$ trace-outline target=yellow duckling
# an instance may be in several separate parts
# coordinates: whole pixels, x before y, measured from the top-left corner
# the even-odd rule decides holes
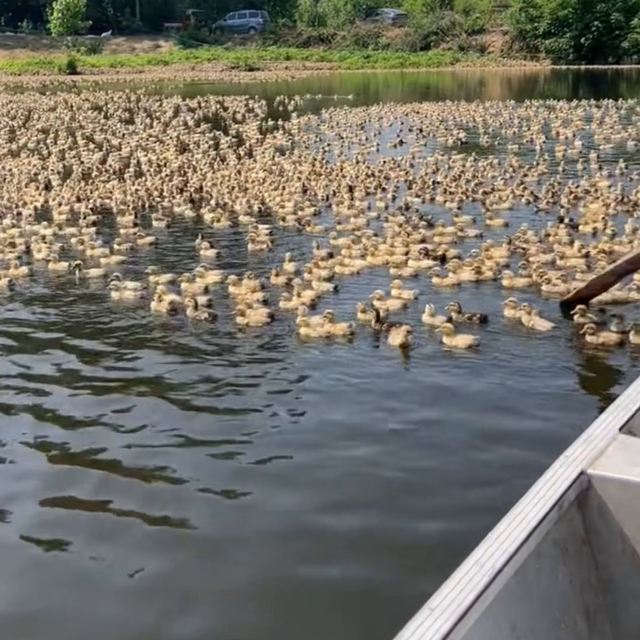
[[[207,283],[195,279],[194,274],[184,273],[177,279],[180,284],[180,288],[183,294],[192,295],[202,295],[207,294],[209,290]]]
[[[145,290],[140,290],[128,289],[122,286],[124,284],[116,280],[110,282],[107,287],[110,292],[111,298],[115,300],[137,300],[145,296]]]
[[[310,306],[316,305],[315,304],[320,295],[320,292],[313,289],[303,289],[303,284],[301,280],[295,279],[293,282],[293,294],[294,298],[300,299],[305,305]]]
[[[467,349],[479,346],[480,338],[470,334],[456,334],[454,325],[446,321],[437,331],[442,332],[442,343],[449,348],[460,349]]]
[[[286,274],[292,275],[296,275],[299,267],[298,263],[294,261],[293,256],[291,252],[287,252],[285,255],[284,262],[282,266],[282,272]]]
[[[450,274],[445,276],[442,275],[442,270],[437,268],[431,272],[432,276],[431,281],[434,287],[443,288],[455,287],[459,285],[459,280],[454,274]]]
[[[279,308],[283,310],[296,311],[299,307],[303,306],[310,307],[315,305],[307,305],[304,301],[288,292],[283,292],[280,297],[279,304]]]
[[[389,330],[387,341],[389,346],[401,349],[409,349],[413,344],[413,328],[409,325],[392,326]]]
[[[325,324],[325,320],[324,315],[320,315],[310,316],[308,307],[302,305],[297,308],[297,313],[296,324],[300,324],[302,319],[306,318],[310,327],[317,328],[322,326]]]
[[[502,302],[503,310],[503,317],[510,319],[517,319],[519,320],[521,316],[521,312],[519,308],[519,303],[516,297],[511,297]]]
[[[11,291],[15,290],[16,286],[15,281],[10,276],[3,272],[0,276],[0,291]]]
[[[633,346],[640,346],[640,333],[634,324],[630,330],[628,335],[629,343]]]
[[[56,272],[65,272],[69,271],[71,264],[67,261],[60,261],[58,256],[53,256],[51,260],[48,263],[47,267],[49,271]]]
[[[424,313],[422,315],[421,320],[424,325],[434,328],[438,328],[447,322],[447,317],[443,315],[436,315],[435,305],[429,303],[425,305]]]
[[[331,310],[327,310],[322,315],[324,322],[324,327],[329,335],[347,337],[355,335],[355,327],[353,323],[349,322],[335,322],[335,313]]]
[[[217,314],[213,310],[200,309],[197,299],[191,296],[189,296],[184,299],[185,313],[187,317],[193,320],[209,322],[213,321],[217,318]]]
[[[392,280],[390,287],[390,297],[405,300],[415,300],[419,294],[419,290],[413,290],[403,289],[403,283],[399,280]]]
[[[329,335],[324,325],[313,327],[310,323],[308,317],[302,317],[297,324],[297,330],[300,337],[304,339],[324,338]]]
[[[148,278],[150,285],[154,286],[158,285],[171,284],[177,281],[177,276],[172,273],[161,273],[159,267],[151,265],[144,271],[148,276]]]
[[[282,274],[278,268],[273,268],[270,277],[269,281],[273,286],[282,287],[289,285],[291,282],[291,276],[287,274]]]
[[[131,291],[144,291],[146,288],[146,284],[142,282],[135,281],[129,280],[124,280],[121,273],[116,272],[112,274],[109,282],[118,282],[121,289]]]
[[[534,330],[544,332],[551,330],[557,325],[545,319],[541,318],[537,309],[533,309],[529,303],[523,303],[520,309],[520,319],[523,325],[528,328]]]
[[[142,233],[137,233],[135,237],[135,245],[143,247],[147,247],[151,246],[156,243],[157,239],[154,235],[146,235]]]
[[[219,257],[220,251],[214,248],[212,244],[208,241],[204,241],[200,246],[198,251],[201,258],[210,259],[215,259]]]
[[[369,297],[372,303],[371,305],[379,310],[388,313],[402,311],[409,307],[409,301],[397,298],[393,298],[385,299],[385,295],[383,291],[377,290]]]
[[[237,324],[241,326],[258,327],[266,326],[272,322],[274,318],[273,313],[266,307],[261,307],[250,308],[243,306],[239,306],[235,312],[235,319]]]
[[[76,280],[80,280],[81,277],[91,279],[101,278],[107,276],[107,270],[104,268],[90,268],[88,269],[84,267],[84,263],[80,260],[76,260],[73,264],[71,268],[75,272]]]
[[[502,272],[502,276],[501,283],[503,288],[508,289],[525,289],[533,286],[533,278],[524,276],[515,277],[512,271],[507,270]]]
[[[192,271],[197,281],[207,284],[220,284],[225,282],[227,278],[225,271],[217,269],[209,269],[205,264],[201,264]]]
[[[580,334],[584,336],[585,341],[590,344],[609,347],[621,346],[625,343],[627,335],[616,333],[609,331],[599,331],[594,323],[589,323],[584,326]]]
[[[169,291],[165,285],[157,285],[155,292],[160,294],[165,300],[171,300],[178,306],[182,305],[182,298],[178,295]]]
[[[338,286],[336,283],[328,282],[321,280],[317,280],[313,279],[310,284],[313,290],[319,293],[332,293],[338,291]]]
[[[104,255],[99,258],[100,266],[114,266],[123,264],[127,260],[126,256],[122,255],[108,254],[110,255]]]
[[[13,260],[7,272],[10,277],[17,277],[17,278],[30,276],[32,273],[31,267],[27,265],[21,265],[18,260]]]
[[[375,319],[376,315],[373,309],[368,309],[364,303],[360,302],[357,305],[356,319],[359,322],[370,325]]]
[[[150,308],[152,312],[173,315],[178,312],[179,306],[174,299],[164,296],[161,291],[156,291],[150,303]],[[132,294],[136,292],[128,292]]]
[[[592,314],[590,314],[588,309],[586,305],[577,305],[571,312],[573,323],[579,325],[594,324],[598,324],[598,318]]]

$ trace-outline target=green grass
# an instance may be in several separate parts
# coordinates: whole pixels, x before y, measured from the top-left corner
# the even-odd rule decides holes
[[[334,64],[337,68],[347,70],[370,69],[429,68],[453,66],[465,62],[480,60],[479,56],[450,52],[432,51],[417,53],[401,53],[382,51],[336,51],[274,47],[265,47],[253,49],[230,49],[212,46],[205,46],[194,49],[174,49],[165,52],[128,55],[112,55],[74,56],[77,61],[80,73],[94,69],[138,69],[168,66],[178,64],[225,63],[247,69],[259,67],[262,62],[317,62]],[[63,53],[50,55],[0,59],[0,73],[16,75],[50,73],[57,73],[67,56]]]

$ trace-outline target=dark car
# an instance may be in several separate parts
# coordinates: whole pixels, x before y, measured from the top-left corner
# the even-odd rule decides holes
[[[408,14],[405,12],[397,9],[389,8],[382,8],[377,10],[364,21],[373,24],[385,24],[391,26],[406,26],[408,22]]]
[[[269,15],[265,11],[251,10],[244,10],[230,13],[224,18],[213,25],[213,32],[217,34],[227,33],[234,34],[254,34],[264,31],[270,23]]]

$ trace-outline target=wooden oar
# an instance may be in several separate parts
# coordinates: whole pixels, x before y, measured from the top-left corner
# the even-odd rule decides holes
[[[565,309],[571,309],[579,304],[586,304],[594,298],[608,290],[624,278],[640,269],[640,249],[630,253],[609,267],[602,273],[592,278],[583,285],[561,300],[560,305]]]

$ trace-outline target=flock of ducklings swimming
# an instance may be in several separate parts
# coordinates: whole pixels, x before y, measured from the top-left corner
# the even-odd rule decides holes
[[[414,345],[414,328],[399,315],[412,305],[425,306],[420,322],[448,349],[478,348],[483,324],[493,321],[482,309],[462,309],[456,291],[494,281],[504,289],[503,317],[533,333],[551,333],[564,318],[544,319],[535,305],[517,301],[518,289],[554,299],[563,297],[640,244],[640,175],[626,165],[640,145],[640,105],[637,101],[447,102],[328,108],[317,115],[301,113],[304,98],[278,98],[272,106],[258,99],[239,97],[184,99],[133,92],[86,91],[82,92],[0,94],[0,257],[3,261],[0,289],[16,296],[27,279],[48,272],[74,280],[99,282],[106,298],[148,306],[150,313],[185,317],[193,323],[216,323],[223,296],[232,301],[232,321],[241,327],[264,327],[283,315],[292,315],[301,340],[347,339],[359,331],[377,331],[393,348],[408,349]],[[584,343],[608,347],[640,344],[640,332],[611,307],[640,301],[640,277],[635,277],[572,312],[572,321]],[[192,259],[175,273],[147,263],[143,279],[127,272],[132,260],[158,244],[171,245],[174,225],[190,227]],[[220,268],[220,236],[241,230],[248,254],[273,255],[270,274],[263,278],[249,271],[228,272]],[[342,318],[332,310],[313,311],[322,301],[328,306],[344,282],[369,270],[391,280],[390,288],[379,287]],[[276,260],[274,246],[282,234],[300,234],[307,249]],[[451,303],[439,312],[428,299],[435,289],[451,292]]]

